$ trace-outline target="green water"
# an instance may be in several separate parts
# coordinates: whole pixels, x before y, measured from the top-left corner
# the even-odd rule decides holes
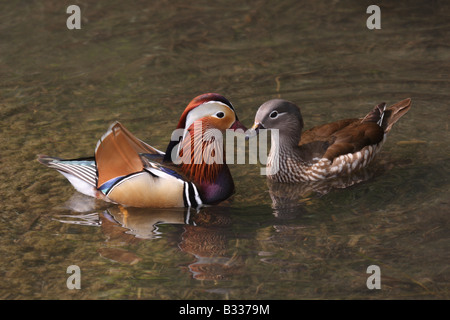
[[[450,278],[449,261],[449,97],[450,51],[449,4],[443,1],[411,1],[404,3],[381,3],[381,30],[366,29],[368,1],[251,1],[184,1],[156,2],[140,1],[81,2],[81,30],[66,29],[66,9],[72,2],[44,0],[25,4],[15,1],[0,3],[0,171],[2,179],[0,185],[0,299],[449,299]],[[161,150],[165,148],[185,106],[194,96],[206,92],[220,92],[233,103],[242,123],[250,127],[259,104],[276,96],[296,102],[301,107],[306,128],[342,118],[364,116],[374,105],[384,101],[391,104],[409,97],[414,101],[410,112],[394,126],[366,181],[320,194],[303,190],[303,186],[268,186],[257,165],[231,165],[237,191],[232,199],[218,206],[199,210],[168,209],[128,210],[81,197],[60,174],[36,163],[37,153],[70,158],[92,155],[97,141],[113,121],[119,120],[138,137]],[[66,269],[77,264],[81,271],[81,290],[68,290]],[[366,287],[368,265],[379,265],[381,272],[381,290]]]

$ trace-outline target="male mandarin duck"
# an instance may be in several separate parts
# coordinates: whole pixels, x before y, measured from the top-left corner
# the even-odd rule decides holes
[[[210,156],[222,152],[221,135],[208,133],[215,130],[222,134],[226,129],[247,130],[239,121],[232,104],[224,97],[215,93],[208,93],[196,97],[191,101],[182,114],[177,127],[182,133],[169,143],[165,153],[145,143],[137,138],[118,122],[113,123],[97,144],[94,157],[69,160],[39,155],[38,162],[55,169],[67,178],[78,192],[97,198],[130,207],[198,207],[205,204],[216,204],[230,197],[234,192],[234,183],[228,167],[224,161],[212,161]],[[201,150],[201,159],[195,151]]]
[[[272,143],[267,162],[268,178],[273,181],[290,183],[310,181],[319,181],[351,174],[367,166],[382,147],[386,137],[394,124],[410,109],[411,99],[406,99],[386,108],[386,104],[382,103],[374,107],[364,118],[356,119],[346,119],[314,127],[302,133],[303,119],[299,108],[292,102],[280,99],[272,99],[261,105],[256,114],[254,124],[251,131],[255,130],[257,135],[259,129],[278,129],[278,141],[274,141],[272,134]],[[255,135],[247,133],[247,136]]]

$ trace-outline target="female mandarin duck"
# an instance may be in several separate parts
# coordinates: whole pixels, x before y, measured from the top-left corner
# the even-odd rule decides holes
[[[206,204],[215,204],[228,198],[234,191],[234,183],[229,169],[225,163],[220,161],[212,161],[207,157],[223,151],[219,140],[221,135],[207,135],[212,130],[223,132],[227,129],[246,129],[239,121],[231,103],[220,94],[208,93],[196,97],[188,105],[180,118],[177,128],[182,134],[169,144],[165,153],[145,143],[134,136],[122,125],[118,122],[113,123],[97,144],[94,157],[67,160],[39,155],[38,161],[47,166],[55,169],[67,178],[78,191],[84,194],[123,205],[137,207],[196,207]],[[190,153],[186,152],[182,161],[180,161],[183,152],[192,146]],[[201,154],[204,158],[199,159],[195,150],[202,150]]]
[[[403,100],[387,108],[385,103],[379,104],[362,119],[346,119],[318,126],[303,132],[303,120],[299,109],[294,103],[280,99],[275,99],[268,101],[261,105],[256,114],[252,129],[257,131],[262,128],[271,129],[278,129],[279,140],[275,141],[272,135],[272,144],[268,159],[267,168],[269,173],[268,178],[277,182],[295,182],[318,181],[350,174],[368,165],[381,148],[389,131],[396,122],[410,109],[411,103],[410,99]]]

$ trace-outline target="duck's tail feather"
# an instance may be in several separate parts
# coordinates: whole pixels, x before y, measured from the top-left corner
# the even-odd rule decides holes
[[[386,135],[390,131],[392,127],[402,116],[408,112],[411,106],[411,100],[412,99],[408,98],[397,103],[387,108],[385,103],[382,103],[374,107],[374,109],[363,118],[361,122],[375,122],[382,127]]]
[[[74,186],[77,191],[90,196],[96,197],[97,191],[97,171],[94,158],[85,158],[66,160],[59,158],[42,155],[39,155],[37,160],[42,164],[48,167],[55,169],[68,179],[70,183]]]
[[[383,121],[381,125],[385,132],[386,134],[390,131],[392,127],[402,116],[408,112],[411,106],[411,99],[409,98],[404,100],[403,100],[391,106],[385,111],[385,115]]]

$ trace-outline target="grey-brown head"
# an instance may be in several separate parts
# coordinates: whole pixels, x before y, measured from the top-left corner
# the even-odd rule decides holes
[[[259,108],[255,116],[255,120],[252,129],[256,131],[260,129],[278,129],[280,140],[285,143],[291,143],[297,145],[300,139],[303,126],[303,120],[298,106],[289,101],[281,99],[273,99],[262,104]]]

